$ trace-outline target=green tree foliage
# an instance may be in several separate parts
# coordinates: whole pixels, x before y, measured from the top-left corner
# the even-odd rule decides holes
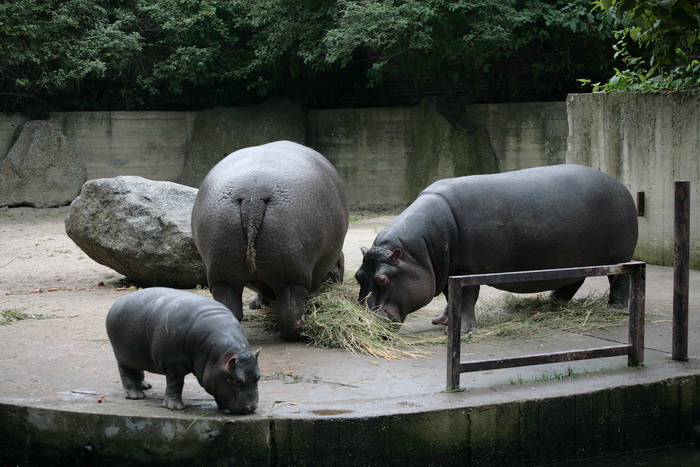
[[[129,9],[118,7],[104,8],[88,0],[16,0],[0,3],[0,90],[4,102],[11,110],[15,103],[49,100],[60,90],[80,94],[82,83],[90,80],[113,83],[132,74],[133,58],[142,51],[143,41],[139,33],[133,29],[134,17]]]
[[[485,92],[488,100],[512,100],[528,86],[553,91],[548,96],[562,98],[583,69],[599,75],[606,61],[599,58],[610,36],[610,30],[600,26],[612,23],[593,17],[589,0],[560,0],[538,1],[506,0],[436,0],[354,1],[339,1],[339,16],[334,28],[329,29],[324,38],[327,48],[326,61],[342,65],[360,60],[367,62],[370,83],[380,82],[388,76],[404,76],[409,78],[417,89],[429,92],[431,86],[438,82],[442,90],[458,90],[474,101]]]
[[[393,82],[408,82],[415,97],[431,93],[458,93],[473,101],[536,98],[561,98],[584,71],[597,77],[607,64],[599,58],[610,43],[605,21],[590,11],[590,0],[120,0],[5,0],[0,6],[0,109],[9,110],[36,108],[88,109],[187,108],[250,103],[264,95],[287,95],[317,103],[324,92],[360,93]]]
[[[614,19],[618,28],[613,35],[619,40],[614,46],[615,58],[621,60],[626,68],[621,69],[615,68],[615,75],[604,84],[597,83],[592,85],[594,91],[629,91],[652,92],[700,86],[700,5],[698,0],[595,0],[596,8],[607,11]],[[581,80],[586,84],[590,84],[592,80]]]

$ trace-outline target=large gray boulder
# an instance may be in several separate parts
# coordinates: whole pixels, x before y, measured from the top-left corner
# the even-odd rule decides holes
[[[198,188],[204,178],[217,163],[229,154],[241,148],[250,147],[280,140],[288,140],[304,144],[306,124],[304,111],[298,103],[288,99],[273,99],[260,105],[241,107],[219,107],[200,111],[194,121],[192,136],[179,182],[192,187]]]
[[[13,142],[7,154],[0,158],[0,206],[10,206],[55,207],[69,204],[78,194],[87,177],[85,167],[68,145],[66,138],[57,124],[50,121],[28,121],[18,127],[13,138]]]
[[[120,176],[115,178],[96,179],[85,183],[78,197],[71,203],[69,213],[65,220],[65,226],[68,236],[89,256],[97,262],[111,268],[139,284],[187,288],[207,284],[205,266],[193,242],[191,232],[191,211],[198,190],[171,182],[149,180],[134,176]]]

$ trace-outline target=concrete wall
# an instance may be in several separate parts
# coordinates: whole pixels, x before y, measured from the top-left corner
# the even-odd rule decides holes
[[[492,148],[498,162],[498,171],[503,172],[539,166],[564,163],[567,147],[567,136],[569,132],[565,102],[540,103],[490,104],[470,105],[464,108],[464,119],[471,124],[482,126],[488,131]]]
[[[637,192],[644,192],[645,204],[644,216],[638,218],[640,234],[635,258],[652,264],[673,265],[674,180],[689,180],[691,184],[690,203],[690,240],[691,244],[690,264],[693,269],[700,269],[700,197],[700,92],[689,93],[657,94],[582,94],[570,95],[567,101],[570,131],[568,140],[567,161],[592,166],[610,174],[623,182],[636,197]]]
[[[307,145],[325,155],[333,164],[343,180],[351,209],[361,209],[392,208],[406,205],[406,180],[407,160],[413,152],[416,109],[411,107],[397,108],[314,110],[307,113]]]
[[[11,146],[13,136],[18,126],[25,122],[26,118],[16,115],[7,115],[0,112],[0,155],[5,156],[9,150]]]
[[[618,94],[614,95],[572,94],[567,102],[479,105],[465,106],[456,117],[440,111],[432,104],[417,107],[313,110],[300,114],[305,121],[305,143],[324,154],[335,165],[344,181],[352,209],[401,209],[412,201],[420,190],[437,178],[495,171],[507,171],[541,165],[574,162],[598,168],[620,179],[634,193],[645,192],[646,212],[639,220],[640,236],[636,257],[653,264],[671,265],[673,257],[673,180],[688,178],[691,182],[691,267],[700,269],[700,242],[698,193],[700,189],[700,93],[678,93],[667,95]],[[59,112],[52,115],[61,125],[73,149],[86,165],[89,179],[122,175],[137,175],[156,180],[178,181],[193,139],[194,122],[199,112]],[[0,154],[6,154],[16,128],[24,121],[23,117],[0,115]]]
[[[183,167],[185,157],[192,134],[193,123],[197,112],[55,112],[50,117],[60,125],[72,149],[86,166],[88,179],[104,178],[122,175],[137,175],[148,179],[174,181],[179,177]],[[17,116],[1,116],[0,121],[0,154],[6,154],[9,149],[11,139],[17,127],[27,119]]]
[[[303,144],[305,142],[306,120],[304,111],[297,102],[287,99],[273,99],[259,105],[243,107],[218,107],[201,111],[197,113],[180,177],[172,181],[197,188],[209,172],[222,158],[239,149],[261,145],[272,141],[287,140]]]
[[[409,204],[422,189],[436,179],[476,173],[487,173],[564,162],[566,150],[566,109],[564,103],[505,104],[465,106],[457,116],[440,111],[432,102],[416,107],[344,109],[299,111],[299,118],[305,120],[305,143],[328,157],[342,176],[352,209],[400,209]],[[86,166],[89,179],[127,175],[136,175],[155,180],[179,181],[188,157],[197,151],[197,118],[205,112],[57,112],[50,115],[60,124],[72,148]],[[241,138],[261,138],[279,133],[274,127],[283,125],[265,116],[264,105],[257,109],[240,109],[239,113],[248,116],[238,130]],[[0,154],[7,153],[14,130],[25,120],[20,117],[0,116]],[[236,134],[235,123],[230,118],[224,123],[230,134]],[[232,146],[229,152],[217,147],[222,156],[238,148]],[[296,119],[294,109],[282,113]],[[210,115],[227,114],[220,109]],[[303,135],[304,131],[295,131],[290,134]]]

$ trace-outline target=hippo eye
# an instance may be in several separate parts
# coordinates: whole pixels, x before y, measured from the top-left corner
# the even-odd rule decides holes
[[[243,381],[238,378],[232,377],[228,377],[227,379],[227,383],[228,383],[235,386],[242,386],[243,382]]]
[[[378,287],[382,288],[386,288],[389,284],[390,280],[388,276],[384,274],[381,274],[375,277],[375,283]]]

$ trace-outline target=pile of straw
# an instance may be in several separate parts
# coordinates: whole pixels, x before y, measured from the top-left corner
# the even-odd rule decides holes
[[[357,302],[358,292],[350,283],[355,283],[353,278],[343,284],[328,283],[323,285],[320,290],[312,293],[307,301],[305,312],[306,316],[302,329],[302,336],[308,345],[326,348],[343,349],[354,354],[359,353],[378,358],[393,359],[405,357],[417,358],[427,356],[427,352],[421,350],[404,335],[398,333],[402,324],[392,322]],[[249,324],[263,329],[268,332],[278,331],[273,302],[270,307],[247,315],[246,320]]]

